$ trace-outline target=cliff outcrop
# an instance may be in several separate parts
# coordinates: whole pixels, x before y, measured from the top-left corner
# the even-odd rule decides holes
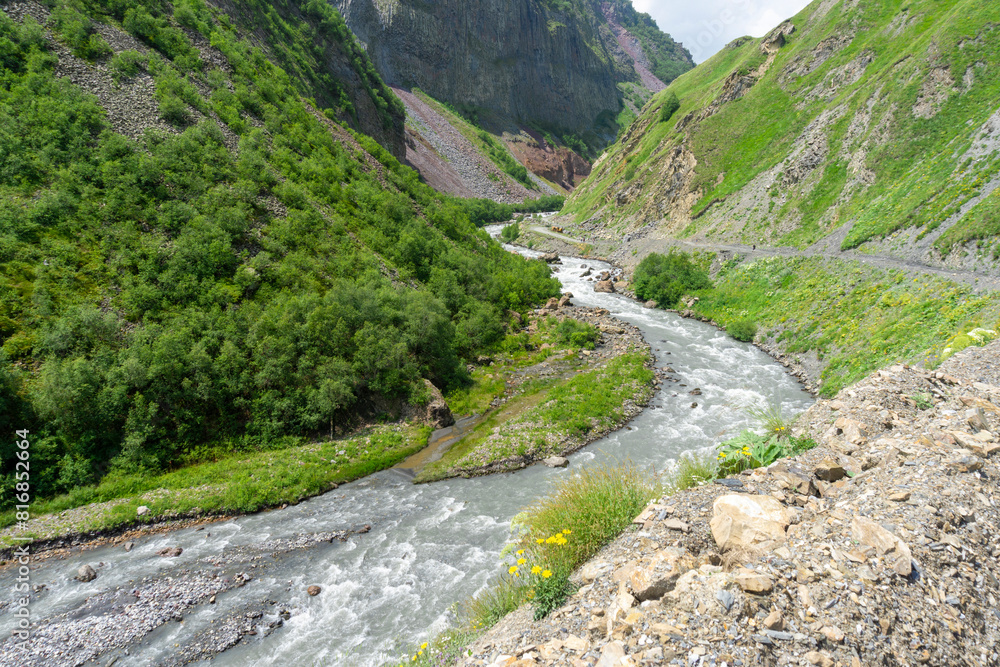
[[[352,31],[361,41],[382,77],[390,84],[405,88],[418,88],[435,98],[461,107],[486,110],[497,116],[501,123],[533,124],[590,137],[589,143],[602,146],[617,133],[616,117],[623,105],[619,83],[642,82],[634,61],[621,47],[599,3],[589,0],[570,2],[540,0],[449,2],[425,3],[412,0],[338,0],[333,4],[340,10]],[[670,40],[677,52],[664,57],[682,71],[692,66],[688,53]]]

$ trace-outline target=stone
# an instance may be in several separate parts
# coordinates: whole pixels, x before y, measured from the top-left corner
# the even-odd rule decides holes
[[[558,300],[557,307],[561,308],[573,305],[571,299],[571,295],[564,295]]]
[[[791,521],[788,512],[780,502],[773,497],[764,495],[731,494],[718,497],[713,505],[713,517],[710,522],[711,532],[717,544],[723,551],[740,548],[768,547],[785,540],[786,530]]]
[[[832,400],[827,406],[832,410],[839,411],[845,409],[846,406],[844,402],[840,400]]]
[[[180,547],[174,546],[176,547],[168,547],[161,549],[157,551],[157,555],[164,557],[176,557],[181,555],[184,550]]]
[[[586,639],[573,635],[569,635],[563,642],[564,647],[571,650],[581,653],[588,651],[590,647],[590,642]]]
[[[763,622],[764,627],[769,630],[780,631],[784,629],[784,620],[780,611],[776,609],[770,612]]]
[[[607,563],[596,561],[589,561],[581,568],[580,573],[581,580],[585,585],[592,583],[595,579],[609,570],[611,566]]]
[[[658,600],[665,594],[673,590],[680,576],[694,568],[695,564],[685,550],[680,548],[668,547],[626,566],[620,576],[617,572],[615,577],[623,577],[635,598],[641,602],[648,600]]]
[[[144,506],[139,506],[137,509],[137,516],[144,516],[148,514],[149,514],[150,510],[148,507],[143,505]]]
[[[773,471],[773,476],[802,495],[811,496],[818,496],[819,492],[815,484],[811,475],[797,466],[792,465],[783,468],[779,467]]]
[[[981,407],[977,406],[966,411],[966,422],[973,431],[974,432],[985,431],[989,431],[989,425],[984,411]]]
[[[834,667],[834,661],[829,655],[816,651],[810,651],[805,654],[805,658],[810,664],[819,666],[820,667]]]
[[[134,548],[134,544],[132,541],[128,541],[123,544],[125,552],[129,552]]]
[[[845,633],[835,626],[824,626],[819,631],[827,640],[833,643],[842,643],[845,637]]]
[[[654,300],[647,300],[644,304],[644,308],[654,309],[658,306],[658,302]]]
[[[613,282],[609,280],[603,280],[599,281],[595,284],[594,291],[600,293],[615,293],[615,287]]]
[[[310,585],[307,589],[307,593],[311,596],[315,596],[319,595],[322,590],[320,586],[316,585]]]
[[[559,262],[559,255],[553,251],[549,253],[545,253],[538,258],[547,263],[552,263]]]
[[[735,577],[736,582],[744,592],[756,594],[765,594],[770,593],[773,589],[773,582],[769,576],[749,570],[742,570]]]
[[[962,456],[947,461],[946,465],[950,468],[962,473],[974,472],[982,468],[983,464],[982,460],[980,458],[972,456]]]
[[[851,537],[862,545],[874,547],[879,556],[885,556],[887,561],[895,572],[902,576],[909,576],[912,570],[910,549],[901,539],[875,522],[863,517],[855,516],[851,524]]]
[[[672,517],[666,519],[663,523],[664,527],[668,529],[680,531],[686,533],[690,532],[690,525],[680,519],[672,518]]]
[[[909,491],[903,491],[890,494],[888,497],[889,500],[895,502],[904,502],[910,499],[911,495]]]
[[[601,649],[600,658],[594,667],[618,667],[626,654],[622,642],[618,641],[611,641]]]
[[[76,579],[81,582],[89,582],[97,578],[97,574],[93,567],[88,564],[84,564],[78,568]]]
[[[837,462],[827,458],[822,461],[816,468],[814,474],[818,479],[829,482],[835,482],[841,479],[847,475],[847,471]]]
[[[559,309],[559,301],[556,297],[551,297],[546,303],[543,307],[543,310],[553,311]]]
[[[1000,443],[985,442],[980,440],[969,434],[958,431],[949,431],[948,433],[954,440],[956,444],[971,451],[978,456],[984,458],[988,458],[994,453],[1000,450]]]
[[[544,459],[543,460],[544,465],[551,468],[560,468],[567,467],[569,462],[567,458],[559,456],[552,456]]]
[[[834,426],[842,431],[846,440],[853,444],[859,444],[863,442],[867,439],[869,428],[859,421],[844,417],[840,417],[834,422]]]
[[[455,420],[445,399],[439,389],[428,380],[424,379],[424,385],[430,397],[430,399],[426,407],[425,420],[437,429],[453,425]]]

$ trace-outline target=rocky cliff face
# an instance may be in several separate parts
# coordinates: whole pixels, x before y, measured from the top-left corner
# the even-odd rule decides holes
[[[621,48],[598,4],[592,0],[556,3],[551,0],[478,0],[427,3],[416,0],[335,0],[335,4],[388,83],[406,88],[420,88],[438,100],[485,109],[520,124],[533,123],[578,134],[591,133],[607,142],[618,131],[614,120],[622,105],[618,83],[641,80],[631,57]]]

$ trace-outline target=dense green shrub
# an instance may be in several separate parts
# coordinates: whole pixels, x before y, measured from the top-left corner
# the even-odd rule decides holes
[[[506,243],[512,243],[517,240],[521,233],[520,225],[516,222],[506,226],[501,230],[500,237],[501,240]]]
[[[263,447],[279,438],[329,436],[359,419],[422,396],[424,377],[444,389],[464,383],[467,359],[492,349],[503,338],[506,312],[525,310],[559,292],[545,265],[510,255],[472,223],[468,203],[436,193],[367,136],[344,144],[303,102],[295,82],[254,48],[223,28],[210,34],[230,67],[203,74],[177,64],[192,54],[186,39],[155,4],[99,5],[154,48],[145,61],[166,116],[183,125],[192,107],[208,111],[192,80],[204,77],[214,91],[210,106],[240,139],[237,152],[213,120],[203,120],[176,134],[149,131],[139,141],[112,133],[97,100],[55,73],[42,31],[29,17],[19,26],[0,12],[0,390],[0,425],[32,428],[33,487],[40,497],[98,481],[110,471],[122,477],[176,466],[187,454],[230,441],[246,448]],[[123,52],[112,65],[123,77],[139,70],[143,58]],[[0,489],[11,483],[12,451],[0,445]],[[360,149],[381,163],[378,176],[361,160]],[[244,120],[251,115],[261,120],[266,132]],[[188,3],[198,22],[208,20]]]
[[[131,78],[137,75],[140,71],[146,67],[146,57],[134,50],[125,50],[114,55],[109,64],[113,77],[117,80],[125,78]]]
[[[660,109],[659,116],[659,122],[667,122],[680,107],[680,102],[675,93],[671,90],[667,95]]]
[[[740,341],[747,342],[752,342],[757,332],[757,326],[752,320],[745,318],[741,318],[732,321],[727,325],[726,330],[732,337]]]
[[[75,9],[66,5],[59,5],[51,12],[49,22],[55,31],[78,57],[90,60],[95,60],[111,54],[112,50],[105,40],[96,32],[91,20]]]
[[[558,339],[565,344],[588,349],[593,349],[600,336],[600,332],[594,325],[571,318],[564,318],[556,325],[555,329]]]
[[[710,287],[711,283],[707,271],[695,264],[690,255],[672,250],[667,255],[652,253],[644,258],[635,269],[632,282],[637,296],[643,300],[655,300],[662,308],[672,308],[685,293]]]

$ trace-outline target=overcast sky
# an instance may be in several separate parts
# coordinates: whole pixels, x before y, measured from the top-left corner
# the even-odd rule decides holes
[[[733,39],[745,35],[760,37],[783,21],[799,12],[811,0],[633,0],[633,5],[638,11],[650,14],[662,31],[668,33],[690,51],[696,63],[700,63],[715,53]]]

